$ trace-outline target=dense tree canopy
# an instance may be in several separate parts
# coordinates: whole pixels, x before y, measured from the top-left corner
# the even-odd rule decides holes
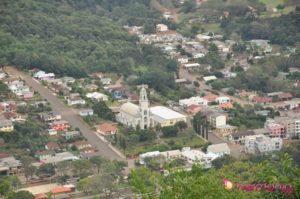
[[[126,31],[122,29],[122,25],[141,25],[148,24],[149,20],[159,22],[162,18],[160,13],[150,6],[150,0],[112,0],[96,0],[80,1],[72,0],[68,1],[50,0],[41,1],[37,0],[21,1],[23,0],[9,1],[5,0],[0,2],[0,43],[1,47],[0,58],[0,65],[12,64],[21,67],[31,68],[36,67],[47,71],[51,71],[63,75],[65,74],[76,77],[85,76],[88,72],[97,71],[122,73],[126,75],[137,73],[145,73],[155,68],[159,71],[168,72],[177,70],[177,64],[169,60],[156,49],[152,47],[140,46],[136,43],[138,38],[129,35]]]

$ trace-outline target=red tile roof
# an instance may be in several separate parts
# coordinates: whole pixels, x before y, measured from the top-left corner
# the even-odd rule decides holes
[[[211,102],[215,101],[218,96],[211,93],[210,93],[205,96],[203,98],[210,102]]]
[[[99,130],[103,132],[114,132],[118,129],[117,128],[115,124],[106,123],[104,123],[100,125],[96,128]]]
[[[35,199],[47,199],[48,197],[46,194],[42,193],[34,195]]]
[[[251,100],[254,102],[264,103],[268,102],[272,102],[272,98],[270,97],[255,97]]]
[[[219,108],[230,109],[234,108],[233,107],[233,106],[231,102],[228,102],[218,105]]]
[[[57,187],[52,189],[49,191],[53,194],[57,194],[66,193],[72,192],[72,189],[68,187]]]

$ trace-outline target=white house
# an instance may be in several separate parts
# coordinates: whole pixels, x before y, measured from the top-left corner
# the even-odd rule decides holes
[[[163,24],[157,24],[156,26],[156,30],[157,32],[161,32],[168,31],[168,26]]]
[[[203,80],[206,82],[214,80],[218,79],[217,78],[216,76],[207,76],[203,77]]]
[[[96,101],[106,101],[108,100],[108,96],[104,94],[98,92],[94,92],[92,93],[88,93],[87,92],[86,97]]]
[[[54,73],[47,73],[43,71],[39,70],[41,71],[39,71],[36,73],[35,73],[33,77],[40,80],[46,80],[44,81],[52,79],[55,77]]]
[[[221,96],[216,98],[216,102],[218,102],[220,104],[226,103],[231,101],[229,97],[225,96]]]
[[[182,106],[187,107],[191,105],[208,105],[208,101],[205,99],[199,96],[195,96],[197,97],[193,97],[179,100],[179,105]]]
[[[186,69],[198,67],[200,67],[200,64],[198,63],[186,63],[188,64],[183,64],[183,67]]]
[[[226,155],[224,154],[230,155],[230,148],[229,148],[227,143],[219,143],[221,144],[217,144],[209,145],[207,149],[207,153],[211,153],[215,154],[219,156],[221,156]]]
[[[189,147],[186,147],[182,149],[182,156],[188,163],[193,164],[197,163],[202,165],[206,168],[210,168],[211,166],[211,162],[215,159],[219,157],[218,155],[210,153],[205,154],[205,153],[199,150],[190,149]]]
[[[75,94],[70,94],[69,98],[68,96],[67,98],[67,102],[69,106],[78,105],[82,104],[82,105],[86,103],[86,101],[80,97],[81,96],[77,93],[73,93]]]

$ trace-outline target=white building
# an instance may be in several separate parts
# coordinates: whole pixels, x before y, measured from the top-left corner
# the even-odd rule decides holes
[[[41,80],[49,80],[54,78],[55,77],[54,73],[47,73],[43,71],[38,71],[38,72],[34,74],[34,78]]]
[[[199,150],[190,149],[189,147],[186,147],[182,149],[182,156],[188,163],[193,164],[197,163],[202,165],[206,168],[210,168],[211,166],[211,162],[215,159],[219,157],[220,156],[210,153],[205,154],[205,153]]]
[[[200,67],[200,64],[198,63],[185,63],[187,64],[183,64],[183,67],[186,69],[198,67]]]
[[[203,80],[206,82],[214,80],[218,79],[217,78],[216,76],[207,76],[203,77]]]
[[[226,96],[221,96],[216,98],[216,102],[219,102],[217,103],[221,104],[225,103],[230,102],[230,98]]]
[[[87,98],[97,101],[108,101],[108,96],[104,94],[98,92],[94,92],[92,93],[87,93],[86,96]]]
[[[207,149],[207,153],[211,153],[215,154],[219,156],[221,156],[226,155],[224,154],[230,155],[230,148],[229,148],[227,143],[219,143],[221,144],[217,144],[209,145]]]
[[[211,125],[214,128],[226,125],[226,115],[222,113],[212,112],[214,113],[209,114],[207,117],[208,121]]]
[[[156,30],[157,32],[161,32],[168,31],[168,26],[163,24],[157,24],[156,26]]]
[[[208,105],[208,101],[205,99],[199,96],[195,96],[197,97],[193,97],[179,100],[179,105],[182,106],[187,107],[191,105]]]
[[[168,108],[162,106],[158,106],[149,108],[149,104],[145,87],[142,87],[140,92],[139,105],[134,104],[130,102],[125,103],[120,107],[120,111],[117,117],[117,121],[125,125],[130,126],[134,128],[138,126],[142,129],[147,129],[145,128],[153,127],[157,125],[166,126],[174,125],[177,121],[186,121],[187,120],[186,116],[172,110]]]
[[[270,138],[264,135],[253,135],[251,136],[246,136],[245,139],[245,148],[246,152],[253,154],[258,153],[256,152],[264,153],[281,150],[283,143],[282,139],[280,138]]]

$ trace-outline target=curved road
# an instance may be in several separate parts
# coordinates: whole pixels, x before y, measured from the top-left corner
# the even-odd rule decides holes
[[[126,160],[118,152],[111,147],[105,142],[99,138],[97,136],[93,131],[89,129],[86,125],[80,118],[72,109],[68,107],[55,96],[50,90],[39,83],[30,76],[21,72],[16,69],[12,67],[5,67],[5,72],[12,76],[18,76],[25,81],[27,85],[31,87],[33,90],[37,92],[44,98],[49,102],[53,110],[59,112],[65,120],[69,122],[70,126],[71,124],[73,128],[79,128],[84,137],[88,140],[88,142],[98,149],[98,154],[112,160]]]

